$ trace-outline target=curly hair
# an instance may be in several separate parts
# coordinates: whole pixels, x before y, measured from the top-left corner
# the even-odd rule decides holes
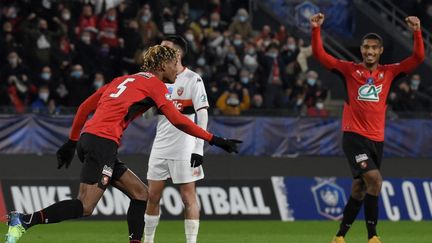
[[[151,47],[143,54],[143,64],[141,68],[142,71],[146,72],[161,71],[165,63],[169,62],[170,61],[175,60],[178,58],[179,52],[178,50],[165,46],[160,45],[156,45]]]

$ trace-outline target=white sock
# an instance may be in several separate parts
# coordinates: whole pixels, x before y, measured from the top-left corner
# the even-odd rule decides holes
[[[154,241],[154,239],[156,228],[159,222],[160,215],[151,215],[145,214],[144,219],[145,223],[144,232],[144,242],[142,243],[153,243]]]
[[[199,229],[199,220],[185,219],[184,224],[185,228],[185,232],[186,238],[187,243],[196,243],[197,241],[197,237]]]

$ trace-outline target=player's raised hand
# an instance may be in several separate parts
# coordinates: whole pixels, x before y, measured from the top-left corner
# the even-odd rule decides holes
[[[421,29],[420,20],[418,17],[414,16],[409,16],[405,18],[405,20],[409,27],[411,31],[421,30],[419,29]]]
[[[238,153],[238,144],[242,143],[242,141],[234,139],[228,139],[220,137],[213,135],[212,139],[209,142],[210,145],[214,145],[221,148],[230,153],[233,152]]]
[[[57,169],[59,169],[65,166],[65,168],[68,168],[75,154],[76,146],[77,142],[69,139],[69,140],[60,147],[56,153],[57,157],[58,165]]]
[[[312,27],[320,27],[323,23],[325,18],[324,14],[320,13],[318,13],[314,15],[310,18],[310,23]]]

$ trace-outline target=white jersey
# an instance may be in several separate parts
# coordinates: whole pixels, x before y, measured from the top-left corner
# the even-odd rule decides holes
[[[156,136],[154,140],[151,152],[150,157],[157,158],[177,160],[187,160],[189,161],[193,152],[203,155],[203,147],[195,148],[196,143],[198,138],[196,138],[185,133],[173,126],[164,115],[159,114],[157,128]],[[185,67],[185,70],[177,76],[174,84],[166,84],[168,90],[171,95],[171,98],[175,106],[180,112],[193,121],[195,121],[195,112],[202,108],[206,108],[209,106],[207,96],[202,78],[196,73]]]

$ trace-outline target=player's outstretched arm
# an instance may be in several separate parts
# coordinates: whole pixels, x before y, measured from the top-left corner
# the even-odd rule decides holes
[[[405,59],[397,66],[400,70],[398,70],[402,73],[408,73],[415,69],[418,65],[422,63],[425,57],[424,45],[422,37],[421,26],[420,19],[415,16],[409,16],[405,18],[405,20],[409,28],[413,33],[414,38],[414,42],[412,55]]]
[[[169,102],[169,103],[162,105],[159,109],[173,125],[184,132],[188,134],[208,141],[210,145],[214,145],[221,148],[230,153],[233,152],[238,153],[238,147],[237,149],[238,144],[242,142],[238,140],[232,139],[227,139],[216,136],[206,131],[200,127],[184,116],[175,108],[173,104]]]
[[[312,29],[312,49],[314,57],[322,64],[328,69],[334,69],[337,64],[338,60],[332,56],[327,53],[324,48],[323,45],[320,32],[321,30],[321,26],[323,23],[325,18],[324,14],[320,13],[317,13],[310,18],[310,22]]]
[[[107,84],[98,90],[89,97],[80,105],[74,118],[69,137],[68,141],[63,144],[56,152],[58,165],[58,169],[63,167],[68,168],[75,154],[76,145],[80,135],[81,130],[83,127],[90,113],[94,112],[96,110],[98,102],[103,93],[107,86]]]

